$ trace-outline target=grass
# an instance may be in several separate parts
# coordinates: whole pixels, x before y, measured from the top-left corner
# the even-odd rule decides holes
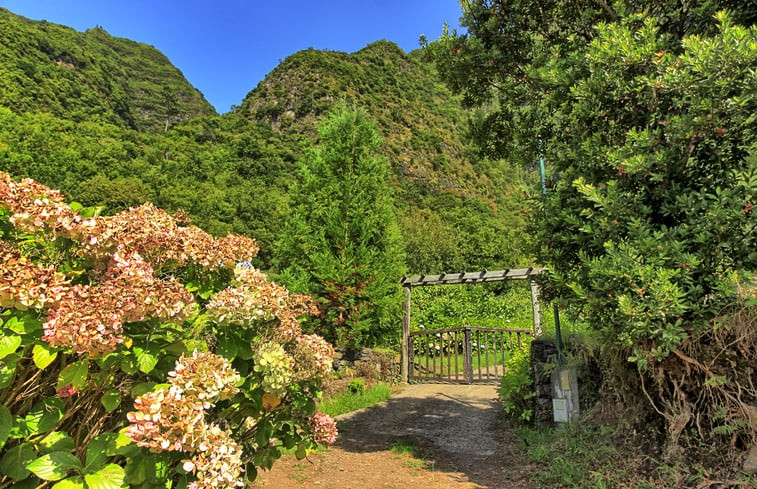
[[[324,399],[319,406],[319,410],[333,417],[375,405],[389,398],[392,393],[392,389],[390,385],[385,383],[377,383],[367,386],[363,391],[352,391],[348,390],[329,398]]]
[[[522,427],[515,429],[515,433],[521,440],[521,446],[530,462],[540,466],[533,474],[533,479],[545,487],[587,489],[634,489],[653,488],[637,478],[642,461],[639,457],[632,457],[620,451],[615,442],[616,434],[613,429],[605,427],[597,427],[586,424],[574,423],[558,430]]]
[[[424,459],[424,454],[419,445],[417,440],[409,438],[402,438],[395,441],[390,448],[390,451],[395,454],[404,459],[403,466],[415,469],[428,469],[433,470],[433,462],[430,462]]]

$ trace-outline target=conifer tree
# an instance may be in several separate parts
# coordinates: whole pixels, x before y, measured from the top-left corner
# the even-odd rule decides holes
[[[391,343],[399,326],[399,280],[402,274],[403,260],[401,241],[393,208],[391,191],[387,184],[388,162],[377,154],[381,140],[373,122],[368,118],[364,110],[339,104],[318,126],[320,144],[308,152],[297,184],[292,189],[292,213],[279,245],[276,259],[282,280],[298,292],[309,294],[317,299],[322,312],[312,324],[312,328],[337,345],[352,347]]]

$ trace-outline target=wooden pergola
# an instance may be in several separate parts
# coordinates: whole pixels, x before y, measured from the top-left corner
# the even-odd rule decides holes
[[[442,285],[471,284],[512,280],[530,280],[533,316],[533,330],[534,336],[540,336],[542,332],[542,315],[539,297],[540,293],[538,284],[534,278],[544,273],[546,269],[530,267],[529,268],[511,269],[492,271],[449,273],[443,273],[436,275],[416,275],[402,278],[400,282],[403,287],[404,293],[401,356],[401,375],[403,383],[408,381],[408,360],[410,356],[409,348],[411,291],[412,287]]]

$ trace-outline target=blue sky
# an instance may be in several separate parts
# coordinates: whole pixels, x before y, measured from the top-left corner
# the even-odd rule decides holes
[[[421,33],[432,39],[438,38],[445,21],[457,29],[460,10],[458,0],[261,0],[0,0],[0,6],[25,17],[66,25],[81,31],[100,25],[113,35],[153,45],[166,55],[221,113],[227,112],[233,104],[237,104],[282,60],[294,52],[309,48],[353,52],[376,40],[385,39],[395,42],[405,51],[416,50]]]

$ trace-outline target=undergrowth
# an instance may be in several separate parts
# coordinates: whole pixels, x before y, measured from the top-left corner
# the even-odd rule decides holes
[[[368,407],[374,405],[387,399],[391,396],[392,392],[391,386],[386,383],[376,383],[369,386],[364,386],[364,384],[354,383],[354,389],[352,384],[347,390],[325,399],[320,403],[319,408],[322,412],[326,413],[333,417]]]
[[[519,449],[523,451],[529,463],[535,465],[531,479],[541,487],[553,489],[661,489],[716,488],[752,489],[757,486],[757,478],[744,475],[737,475],[726,480],[699,464],[671,465],[663,462],[660,447],[649,437],[645,438],[625,423],[614,428],[585,418],[559,429],[520,426],[512,430],[520,440]]]

